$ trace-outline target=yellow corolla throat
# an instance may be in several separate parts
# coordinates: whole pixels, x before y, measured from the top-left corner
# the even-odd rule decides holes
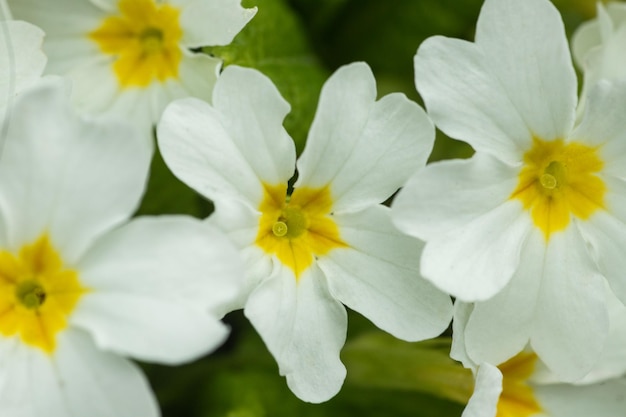
[[[287,196],[287,185],[272,186],[264,185],[264,198],[258,209],[262,213],[259,223],[259,230],[256,240],[256,244],[269,254],[274,255],[285,265],[293,270],[296,278],[313,263],[315,257],[323,255],[336,248],[348,247],[346,243],[341,239],[338,228],[332,217],[331,212],[333,201],[328,187],[318,188],[310,188],[304,187],[294,190],[291,196]]]
[[[497,412],[496,417],[529,417],[541,413],[542,409],[534,396],[534,392],[528,381],[534,372],[537,360],[537,356],[533,353],[523,352],[509,360],[498,367],[503,375],[503,389],[497,405]]]
[[[597,174],[603,167],[603,162],[600,157],[597,147],[591,147],[577,142],[565,143],[562,139],[547,141],[535,138],[532,147],[524,156],[524,166],[520,172],[518,184],[510,199],[520,199],[525,209],[529,210],[534,223],[544,234],[547,241],[553,232],[564,230],[569,225],[572,215],[583,220],[587,219],[597,210],[605,208],[605,198],[606,186]]]
[[[114,56],[113,69],[121,87],[145,87],[156,81],[163,82],[169,79],[178,77],[179,67],[182,57],[182,52],[179,43],[183,33],[179,23],[180,10],[168,4],[156,4],[154,0],[120,0],[118,4],[120,15],[106,17],[100,27],[88,34],[89,38],[97,43],[103,53]]]
[[[64,266],[62,260],[51,244],[48,236],[45,234],[33,243],[22,247],[17,255],[4,250],[0,250],[0,334],[6,337],[18,336],[24,344],[39,348],[48,353],[53,353],[56,343],[56,334],[67,327],[67,320],[80,298],[88,290],[80,285],[77,272]]]

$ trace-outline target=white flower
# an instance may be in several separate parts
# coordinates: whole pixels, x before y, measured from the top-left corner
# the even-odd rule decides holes
[[[412,172],[424,165],[433,143],[433,127],[423,110],[400,94],[391,94],[376,102],[375,79],[367,65],[360,63],[340,68],[325,84],[305,149],[297,164],[297,180],[291,193],[287,184],[294,174],[296,159],[294,143],[281,125],[290,108],[269,80],[257,71],[229,66],[217,82],[211,106],[196,99],[179,100],[167,108],[157,130],[159,143],[166,162],[178,177],[215,202],[216,212],[209,220],[226,231],[240,247],[247,264],[248,295],[240,304],[275,358],[292,391],[300,398],[312,402],[325,401],[338,392],[345,377],[345,369],[338,356],[346,337],[346,312],[342,303],[364,315],[381,328],[402,339],[417,340],[434,337],[446,328],[451,316],[451,301],[419,276],[419,253],[423,244],[395,230],[390,220],[388,208],[380,205],[396,191]]]
[[[129,120],[141,127],[146,136],[151,136],[151,125],[157,121],[166,105],[173,99],[190,96],[209,99],[221,64],[220,60],[201,53],[194,53],[189,49],[210,45],[227,45],[256,13],[256,9],[243,9],[237,0],[9,0],[14,17],[39,25],[46,33],[44,49],[49,59],[47,73],[71,76],[73,83],[73,100],[78,107],[88,112],[112,114]]]
[[[151,155],[141,138],[123,125],[85,122],[72,114],[64,85],[54,78],[24,92],[17,98],[0,165],[0,416],[30,416],[148,417],[160,414],[148,384],[137,367],[119,355],[129,355],[142,360],[173,364],[194,359],[221,344],[228,330],[208,309],[217,309],[238,295],[238,254],[224,235],[201,221],[177,216],[128,220],[137,206],[145,186]]]
[[[626,41],[626,4],[617,2],[609,3],[605,6],[598,1],[597,6],[597,18],[584,23],[577,29],[572,38],[572,51],[576,62],[583,71],[584,79],[579,113],[582,111],[586,96],[595,83],[602,79],[626,79],[626,53],[623,48]]]
[[[475,373],[476,380],[474,393],[463,413],[463,417],[529,417],[533,416],[550,417],[618,417],[623,415],[626,408],[626,397],[624,393],[626,389],[626,353],[623,346],[626,341],[626,308],[608,292],[609,305],[611,312],[611,331],[600,361],[586,378],[575,385],[560,382],[557,376],[550,373],[532,351],[524,351],[496,367],[486,362],[479,366],[471,361],[464,349],[464,329],[472,309],[472,305],[461,303],[455,304],[453,357],[461,361]]]
[[[529,343],[542,360],[564,380],[574,380],[588,373],[602,349],[609,326],[604,291],[605,279],[619,298],[626,302],[626,257],[622,254],[626,243],[626,85],[601,83],[590,93],[587,110],[578,126],[574,127],[576,104],[576,80],[561,19],[553,5],[547,0],[485,0],[478,22],[475,43],[440,37],[426,39],[415,57],[416,84],[434,121],[448,136],[468,142],[477,151],[471,159],[446,161],[430,165],[416,175],[399,194],[393,205],[394,220],[401,229],[426,241],[421,264],[423,276],[462,301],[478,301],[466,329],[469,354],[476,363],[502,363],[522,350]]]

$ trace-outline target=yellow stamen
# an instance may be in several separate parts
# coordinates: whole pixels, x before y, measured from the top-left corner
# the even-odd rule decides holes
[[[521,201],[525,209],[529,210],[534,223],[544,234],[547,241],[551,234],[565,229],[569,225],[572,215],[582,220],[588,219],[597,210],[606,208],[604,198],[606,187],[601,178],[597,175],[603,167],[603,162],[600,158],[598,149],[574,142],[566,144],[562,139],[547,141],[535,138],[532,147],[524,156],[524,166],[520,172],[517,187],[510,197]]]
[[[259,207],[261,214],[256,242],[266,253],[277,256],[280,261],[294,271],[296,278],[313,263],[315,257],[323,255],[336,248],[348,246],[340,237],[338,228],[331,215],[332,199],[328,187],[314,189],[305,187],[296,189],[288,200],[286,196],[287,189],[286,185],[271,186],[265,185],[264,199]]]
[[[163,82],[169,79],[178,77],[179,67],[182,57],[182,52],[179,43],[183,34],[179,21],[180,10],[168,4],[158,4],[153,0],[120,0],[118,4],[120,15],[107,17],[97,29],[89,33],[89,38],[98,44],[102,52],[114,56],[113,69],[121,87],[145,87],[156,81]]]
[[[67,327],[67,318],[86,289],[81,286],[76,271],[66,268],[45,234],[32,244],[26,245],[15,255],[7,251],[0,251],[0,334],[6,337],[18,336],[25,344],[39,348],[48,353],[54,352],[56,344],[56,334]]]

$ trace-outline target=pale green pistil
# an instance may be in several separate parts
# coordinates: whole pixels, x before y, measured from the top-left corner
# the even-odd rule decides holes
[[[272,227],[272,231],[275,236],[280,237],[295,238],[301,235],[307,228],[307,219],[301,208],[297,207],[291,207],[287,206],[282,211],[281,215],[273,225]]]
[[[139,36],[144,52],[153,53],[161,51],[164,38],[163,31],[157,28],[149,27],[143,30]]]
[[[27,280],[29,281],[24,281],[18,284],[15,289],[16,298],[20,301],[22,305],[29,309],[37,309],[45,302],[46,298],[46,294],[44,288],[36,282],[31,280]]]

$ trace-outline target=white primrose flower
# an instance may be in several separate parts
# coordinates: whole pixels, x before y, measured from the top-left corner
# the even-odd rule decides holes
[[[49,59],[47,74],[68,75],[73,81],[73,102],[82,110],[97,114],[110,114],[127,119],[140,126],[148,138],[152,135],[151,125],[157,121],[166,105],[173,99],[190,96],[209,99],[222,62],[205,54],[192,52],[191,48],[229,44],[236,35],[256,13],[256,9],[243,9],[238,0],[8,0],[14,17],[36,24],[46,32],[44,49]]]
[[[604,5],[598,1],[597,6],[597,18],[582,24],[576,31],[572,37],[572,51],[575,61],[584,74],[584,82],[580,102],[584,105],[586,95],[596,82],[602,79],[626,79],[626,53],[623,48],[626,43],[626,4],[614,2]],[[579,105],[579,114],[584,106]]]
[[[129,355],[141,360],[173,364],[191,360],[217,347],[227,335],[227,329],[211,311],[238,296],[238,253],[223,234],[202,221],[180,216],[128,219],[137,206],[145,186],[151,155],[142,138],[124,125],[84,121],[72,113],[65,85],[55,78],[41,82],[17,97],[0,161],[0,415],[14,417],[48,416],[53,417],[158,417],[158,406],[140,369],[120,355]]]
[[[471,143],[477,153],[469,160],[450,160],[429,165],[411,179],[392,204],[394,220],[400,229],[427,242],[420,262],[423,275],[443,290],[465,302],[477,302],[466,328],[467,351],[475,363],[501,363],[519,353],[529,341],[534,351],[562,380],[574,380],[588,373],[603,348],[609,326],[604,288],[606,279],[622,302],[626,301],[626,258],[623,253],[626,239],[626,85],[601,83],[589,94],[587,109],[578,126],[574,127],[576,108],[576,81],[561,17],[548,0],[486,0],[479,16],[475,43],[442,37],[429,38],[421,45],[415,58],[416,84],[434,121],[448,136]]]
[[[184,99],[170,104],[157,128],[158,142],[166,163],[179,178],[215,202],[216,212],[209,221],[227,231],[240,248],[247,265],[247,292],[240,305],[267,345],[292,391],[304,401],[324,402],[338,392],[345,377],[345,368],[338,357],[346,336],[347,319],[344,304],[364,315],[381,328],[402,339],[415,341],[436,336],[446,328],[451,317],[451,300],[419,276],[419,259],[422,243],[399,232],[391,224],[389,209],[381,204],[399,188],[410,174],[424,165],[433,144],[434,134],[433,126],[421,108],[401,94],[390,94],[377,101],[374,77],[366,63],[357,63],[339,69],[324,85],[304,152],[297,162],[294,144],[281,124],[290,108],[269,79],[257,71],[233,66],[227,67],[217,82],[211,106],[197,99]],[[297,165],[297,178],[292,188],[288,185]]]
[[[523,351],[507,361],[497,366],[487,363],[479,365],[473,363],[464,350],[464,328],[471,313],[472,305],[459,302],[455,305],[454,328],[454,341],[451,355],[473,371],[476,378],[474,393],[463,413],[463,417],[623,417],[626,408],[626,376],[626,354],[623,349],[626,338],[626,308],[609,293],[609,304],[611,312],[611,330],[608,340],[607,348],[603,351],[600,362],[584,380],[575,385],[560,382],[557,376],[550,373],[533,352],[529,350]]]

